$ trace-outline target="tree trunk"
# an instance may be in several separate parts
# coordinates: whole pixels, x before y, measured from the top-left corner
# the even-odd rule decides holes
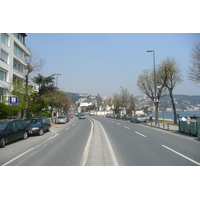
[[[28,103],[28,75],[26,75],[25,86],[25,106],[24,110],[23,119],[26,119],[27,117]]]
[[[173,109],[174,115],[174,124],[177,124],[177,120],[176,107],[173,96],[172,91],[173,90],[169,90],[169,92],[170,96]]]
[[[157,125],[158,121],[158,109],[159,103],[158,102],[154,102],[155,108],[155,125]]]

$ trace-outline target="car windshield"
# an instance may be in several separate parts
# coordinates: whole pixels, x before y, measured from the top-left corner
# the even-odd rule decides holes
[[[11,120],[9,119],[3,119],[1,120],[0,121],[0,130],[4,130],[7,125]]]
[[[65,118],[65,116],[58,116],[58,118]]]
[[[141,115],[143,114],[139,115],[137,116],[139,117],[145,117],[145,115]]]
[[[0,130],[4,130],[6,126],[9,122],[5,122],[5,123],[0,125]]]
[[[86,116],[83,114],[79,114],[79,116]]]
[[[32,119],[29,124],[32,124],[30,125],[35,124],[41,124],[42,122],[42,120],[40,119]]]

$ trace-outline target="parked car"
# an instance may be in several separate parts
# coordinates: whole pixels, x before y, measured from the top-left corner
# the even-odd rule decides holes
[[[63,123],[63,124],[67,123],[68,119],[65,115],[61,115],[63,116],[58,116],[56,119],[56,123]]]
[[[144,114],[137,114],[133,116],[131,116],[130,121],[131,122],[144,122],[142,123],[146,122],[146,118]]]
[[[85,114],[83,113],[79,113],[78,117],[80,118],[78,119],[85,119]]]
[[[43,132],[48,132],[51,126],[50,120],[46,117],[42,117],[40,118],[33,118],[29,120],[26,122],[30,127],[30,133],[31,135],[35,134],[42,135],[45,133]]]
[[[120,113],[119,115],[119,119],[122,119],[125,115],[126,114]]]
[[[130,114],[127,114],[123,116],[122,119],[123,120],[130,120],[131,116]]]
[[[16,119],[18,120],[7,120],[3,121],[3,122],[0,126],[0,147],[2,148],[8,143],[15,141],[19,139],[27,139],[29,134],[29,127],[24,120],[20,119]]]
[[[113,113],[113,118],[118,119],[120,118],[120,114],[119,113],[115,113],[114,115]]]

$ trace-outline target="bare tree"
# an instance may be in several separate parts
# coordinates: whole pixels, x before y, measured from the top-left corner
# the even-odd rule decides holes
[[[180,72],[179,66],[177,61],[176,61],[172,58],[166,58],[166,59],[162,61],[158,69],[157,74],[159,78],[159,82],[158,83],[164,87],[166,87],[168,90],[170,96],[173,109],[174,115],[174,123],[177,124],[176,106],[175,103],[172,92],[176,85],[182,82],[182,76]]]
[[[38,54],[34,53],[31,53],[31,56],[25,58],[26,62],[25,71],[24,69],[25,77],[25,103],[26,101],[25,105],[23,119],[26,119],[27,115],[27,113],[29,102],[29,97],[28,99],[29,94],[28,93],[29,81],[31,73],[38,71],[40,71],[45,64],[45,61],[43,59],[39,58]]]
[[[196,84],[200,83],[200,43],[197,43],[193,45],[192,50],[190,55],[191,59],[191,66],[189,66],[188,76],[189,80],[193,82],[195,84]]]
[[[156,72],[156,77],[157,83],[154,82],[154,74],[153,70],[149,70],[145,69],[147,70],[143,70],[143,74],[139,76],[137,81],[137,85],[139,89],[142,93],[147,95],[154,103],[155,107],[156,114],[155,118],[157,123],[158,119],[158,113],[159,99],[165,95],[166,93],[166,88],[162,85],[160,85],[159,89],[156,95],[154,90],[155,86],[156,83],[157,87],[159,82],[160,82],[157,74]],[[154,102],[154,97],[156,96],[158,100],[158,102]]]

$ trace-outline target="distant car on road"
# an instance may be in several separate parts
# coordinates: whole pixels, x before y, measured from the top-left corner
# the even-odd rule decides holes
[[[56,123],[63,123],[63,124],[67,123],[68,119],[65,115],[61,115],[63,116],[58,116],[56,119]]]
[[[135,115],[130,117],[130,122],[144,122],[142,123],[146,122],[146,116],[143,114],[137,114]]]
[[[28,119],[26,123],[30,126],[30,133],[31,135],[35,134],[42,135],[45,133],[43,132],[48,132],[51,126],[50,120],[46,117],[43,117],[39,118],[33,118],[29,120]]]
[[[1,148],[5,147],[6,144],[17,140],[20,139],[27,139],[28,137],[29,131],[29,127],[24,120],[20,119],[16,120],[5,120],[0,126],[0,146]]]
[[[79,119],[85,119],[85,114],[83,113],[79,113],[78,115]]]
[[[73,118],[73,114],[68,114],[69,119],[70,118]]]

